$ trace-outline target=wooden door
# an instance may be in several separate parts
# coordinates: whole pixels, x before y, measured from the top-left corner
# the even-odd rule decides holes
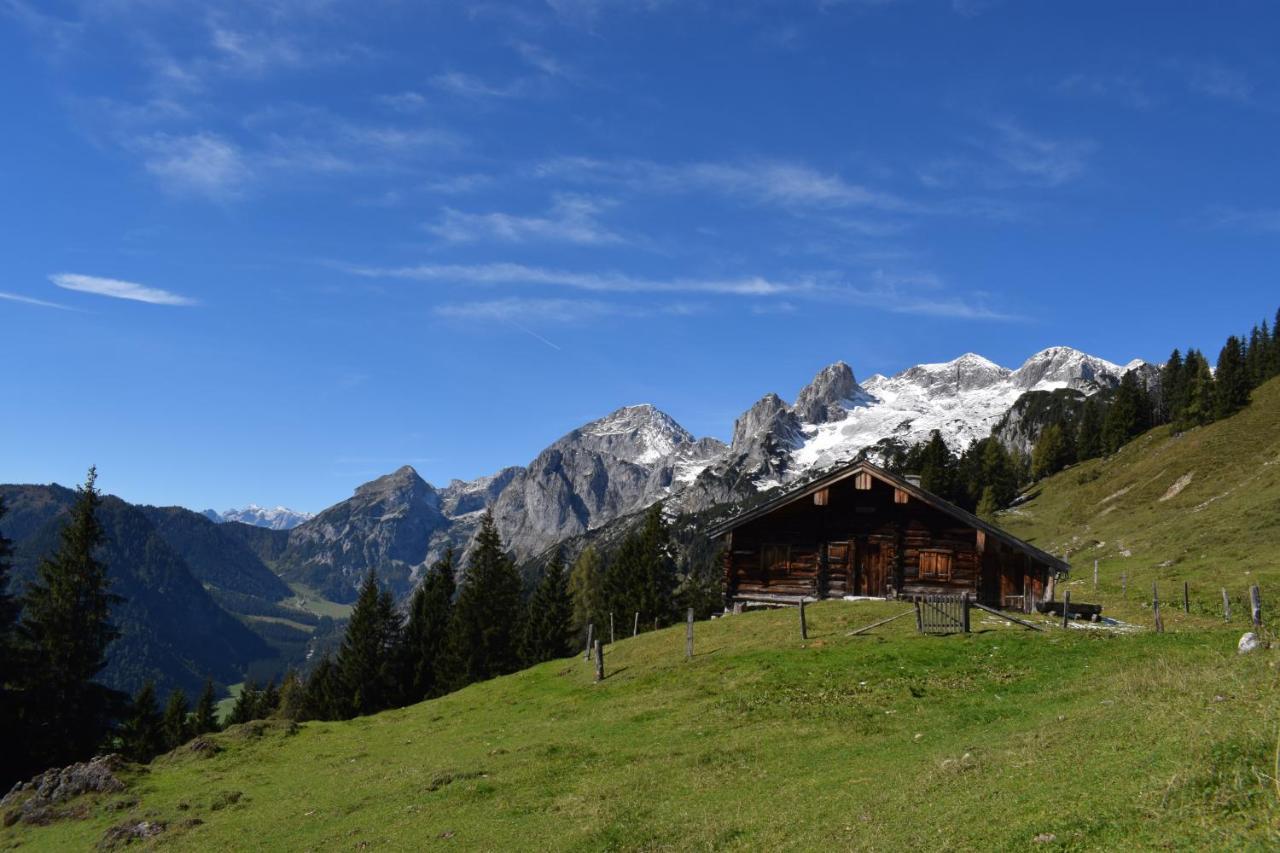
[[[858,594],[870,596],[883,596],[886,592],[886,571],[884,550],[879,543],[865,540],[860,540],[858,544],[860,589]]]
[[[851,592],[850,572],[851,560],[851,548],[849,542],[834,542],[828,544],[827,554],[828,558],[827,593],[831,597],[840,597]]]

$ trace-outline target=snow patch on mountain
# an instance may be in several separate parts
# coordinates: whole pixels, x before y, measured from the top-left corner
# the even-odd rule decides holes
[[[203,514],[217,522],[234,521],[276,530],[289,530],[311,519],[314,514],[292,510],[283,506],[267,508],[252,503],[241,509],[232,508],[216,514],[213,510],[206,510]]]

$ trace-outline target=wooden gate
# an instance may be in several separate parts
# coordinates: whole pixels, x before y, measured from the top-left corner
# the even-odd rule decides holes
[[[937,634],[968,633],[970,629],[969,616],[969,596],[965,594],[956,596],[918,596],[913,599],[917,618],[917,626],[920,633],[929,634]]]

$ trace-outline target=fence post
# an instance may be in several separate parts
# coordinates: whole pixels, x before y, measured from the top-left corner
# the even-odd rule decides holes
[[[1122,597],[1127,598],[1127,573],[1122,573]]]
[[[799,609],[800,631],[802,640],[807,640],[807,628],[805,610],[805,602],[802,595],[799,602]]]
[[[1230,621],[1230,601],[1228,593],[1226,589],[1222,588],[1223,609],[1224,617],[1224,621]]]
[[[594,645],[595,663],[595,681],[600,683],[604,678],[604,662],[602,646],[599,640],[596,640]]]
[[[1099,561],[1095,558],[1093,565],[1093,587],[1095,591],[1098,586],[1098,571]]]
[[[1153,582],[1153,587],[1152,591],[1153,599],[1154,623],[1156,632],[1161,633],[1165,632],[1160,610],[1157,584]]]
[[[1070,609],[1070,591],[1068,590],[1064,592],[1063,617],[1063,621],[1062,626],[1064,630],[1068,628],[1068,624]]]
[[[963,622],[963,633],[970,633],[970,597],[968,592],[964,592],[962,596]]]
[[[691,606],[687,610],[686,637],[686,659],[692,659],[694,651],[694,611]]]
[[[633,632],[633,637],[638,636],[638,626],[640,613],[636,611],[634,619]]]
[[[1252,585],[1250,591],[1251,613],[1252,623],[1255,630],[1261,629],[1262,625],[1262,614],[1260,592],[1258,585]]]
[[[1189,614],[1189,582],[1184,580],[1184,613]]]
[[[615,630],[614,625],[614,616],[611,611],[609,615],[610,637],[610,644],[616,642]]]
[[[593,623],[588,623],[588,630],[586,648],[584,652],[584,660],[590,660],[592,650],[593,632]]]

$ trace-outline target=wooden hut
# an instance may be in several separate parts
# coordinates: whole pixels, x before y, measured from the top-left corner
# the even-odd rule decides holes
[[[724,592],[727,607],[739,602],[786,603],[805,598],[831,598],[849,595],[896,597],[968,593],[987,605],[1029,611],[1035,602],[1052,596],[1050,583],[1055,574],[1070,570],[1067,563],[1013,536],[921,488],[917,483],[862,460],[835,470],[710,529],[709,536],[723,540]]]

